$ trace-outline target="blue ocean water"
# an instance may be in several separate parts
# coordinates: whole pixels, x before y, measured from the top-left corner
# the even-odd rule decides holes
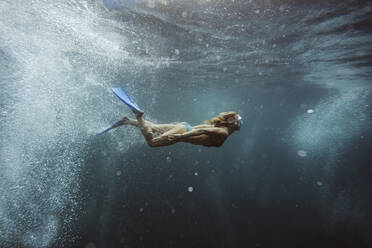
[[[372,5],[370,1],[210,0],[112,0],[20,1],[0,0],[0,247],[337,247],[372,247],[372,241],[372,172],[370,158],[371,143],[372,23]],[[244,127],[230,137],[221,148],[209,148],[182,143],[167,147],[149,148],[139,131],[132,127],[121,127],[102,136],[94,135],[126,115],[133,117],[129,109],[111,93],[113,87],[124,87],[145,112],[145,118],[158,123],[185,121],[195,125],[224,111],[237,111],[244,119]]]

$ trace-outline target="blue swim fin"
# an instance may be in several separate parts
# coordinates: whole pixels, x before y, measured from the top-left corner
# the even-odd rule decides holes
[[[117,127],[123,125],[122,120],[120,120],[118,121],[111,126],[99,133],[96,135],[100,135],[105,133],[112,129]]]
[[[114,93],[114,94],[130,108],[135,113],[143,114],[144,113],[130,97],[122,88],[114,88],[112,89]]]

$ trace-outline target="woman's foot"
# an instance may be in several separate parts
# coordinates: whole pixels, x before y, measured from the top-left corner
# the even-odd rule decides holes
[[[135,109],[132,109],[132,110],[136,117],[143,117],[141,116],[145,113],[143,111]]]

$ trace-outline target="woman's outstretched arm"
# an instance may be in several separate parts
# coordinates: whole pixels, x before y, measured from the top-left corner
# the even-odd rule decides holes
[[[204,128],[194,129],[190,131],[183,134],[180,134],[168,135],[170,140],[181,141],[188,138],[193,136],[197,136],[201,135],[206,134],[206,135],[211,134],[223,135],[228,136],[228,135],[227,131],[223,128],[216,128],[212,127],[214,128]]]

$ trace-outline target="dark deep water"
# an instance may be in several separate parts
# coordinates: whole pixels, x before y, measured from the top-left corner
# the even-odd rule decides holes
[[[257,247],[261,248],[314,247],[372,247],[372,168],[370,158],[372,143],[371,85],[372,79],[372,3],[368,1],[193,0],[61,1],[26,1],[0,0],[0,247],[129,247]],[[234,133],[221,148],[206,148],[183,143],[161,148],[148,148],[138,129],[122,127],[103,136],[93,135],[124,116],[132,113],[111,92],[111,88],[119,86],[126,88],[146,112],[145,117],[156,122],[186,121],[197,124],[223,111],[237,111],[244,117],[244,125],[240,132]]]

